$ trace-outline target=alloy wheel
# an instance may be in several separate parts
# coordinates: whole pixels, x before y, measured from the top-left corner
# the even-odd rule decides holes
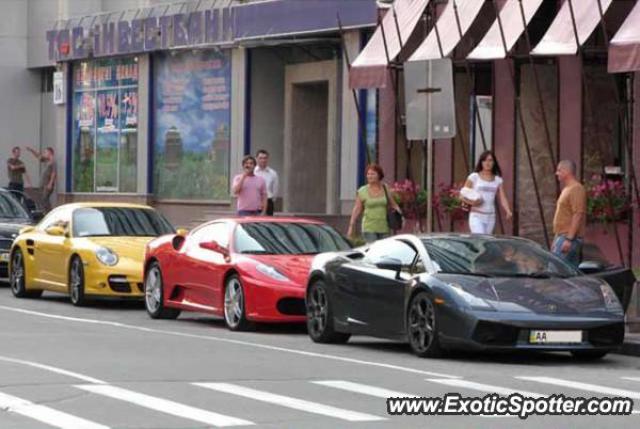
[[[15,251],[13,255],[11,266],[11,278],[10,280],[12,291],[15,295],[20,295],[24,289],[24,272],[23,257],[21,251]]]
[[[161,305],[162,297],[162,290],[161,279],[159,269],[157,266],[153,266],[148,272],[145,285],[145,302],[150,313],[157,313]]]
[[[327,297],[323,287],[316,285],[308,296],[307,305],[308,329],[313,336],[320,336],[325,331],[328,317],[328,312]]]
[[[225,290],[224,307],[225,309],[224,314],[227,325],[233,329],[239,326],[243,319],[244,315],[244,299],[242,287],[238,278],[234,277],[229,281]]]
[[[408,332],[411,345],[415,352],[419,354],[427,354],[432,344],[436,335],[435,328],[435,311],[432,303],[427,294],[420,294],[413,299],[410,307],[408,321],[409,321]]]

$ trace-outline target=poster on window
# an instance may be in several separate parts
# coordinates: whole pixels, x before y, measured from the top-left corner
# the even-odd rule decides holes
[[[225,200],[229,198],[228,187],[228,174],[231,112],[230,107],[231,76],[229,51],[202,50],[158,54],[154,63],[155,82],[154,121],[154,192],[158,198],[193,200]]]

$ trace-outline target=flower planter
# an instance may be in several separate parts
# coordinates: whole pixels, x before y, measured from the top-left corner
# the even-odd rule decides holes
[[[607,224],[601,223],[588,223],[586,227],[583,254],[583,260],[596,259],[602,259],[612,264],[619,265],[624,265],[628,261],[629,251],[629,237],[630,233],[627,221],[621,221]],[[620,253],[617,242],[615,232],[616,228],[617,230],[623,257],[622,262],[620,259]]]

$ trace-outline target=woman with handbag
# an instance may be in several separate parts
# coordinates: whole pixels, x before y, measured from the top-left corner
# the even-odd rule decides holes
[[[381,167],[376,164],[372,164],[367,167],[366,172],[367,184],[358,189],[347,233],[348,237],[353,237],[355,223],[360,216],[363,215],[362,224],[362,234],[365,241],[369,243],[389,236],[392,230],[396,230],[402,228],[402,213],[398,205],[391,195],[386,185],[381,181],[384,177],[384,173]]]
[[[460,194],[462,202],[470,206],[469,222],[470,232],[474,234],[493,234],[496,221],[496,211],[495,204],[497,195],[508,221],[512,218],[512,214],[506,194],[502,185],[503,181],[500,167],[492,151],[485,151],[480,156],[474,171],[467,179],[464,186],[461,190]]]

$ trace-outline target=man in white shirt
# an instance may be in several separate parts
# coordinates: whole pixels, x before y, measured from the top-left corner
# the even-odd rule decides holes
[[[254,172],[255,175],[263,178],[266,183],[267,193],[267,198],[268,196],[266,215],[273,216],[274,212],[274,200],[277,196],[279,183],[278,179],[278,175],[276,171],[268,166],[269,154],[266,150],[262,149],[256,153],[257,165]]]

